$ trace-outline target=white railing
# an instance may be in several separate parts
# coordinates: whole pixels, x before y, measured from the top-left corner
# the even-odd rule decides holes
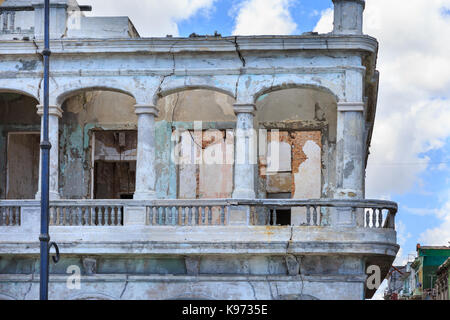
[[[21,209],[20,205],[12,205],[2,204],[0,201],[0,226],[20,226],[21,222],[20,220],[21,218]]]
[[[361,227],[372,229],[395,229],[395,217],[397,210],[397,204],[389,201],[367,200],[339,200],[333,199],[303,200],[285,199],[281,200],[265,199],[203,199],[189,200],[172,199],[168,200],[66,200],[50,201],[50,226],[126,226],[127,216],[133,214],[138,217],[138,224],[150,226],[223,226],[232,224],[238,215],[247,215],[248,219],[241,219],[240,222],[249,225],[256,225],[277,226],[280,210],[284,214],[288,214],[300,208],[305,220],[298,226],[330,226],[330,224],[324,225],[323,220],[324,213],[332,216],[338,211],[349,212],[354,215],[361,215]],[[0,226],[19,226],[23,218],[21,213],[24,207],[40,207],[39,201],[0,201]]]

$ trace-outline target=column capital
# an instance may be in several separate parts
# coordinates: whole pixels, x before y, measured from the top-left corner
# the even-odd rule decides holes
[[[56,116],[59,118],[61,118],[62,117],[63,111],[60,106],[54,105],[49,105],[49,115]],[[42,105],[37,105],[37,114],[41,116],[43,115],[43,110],[44,106]]]
[[[337,105],[337,111],[340,112],[364,112],[365,108],[365,103],[363,102],[338,102]]]
[[[342,2],[344,1],[349,2],[355,2],[363,6],[364,9],[365,7],[365,0],[332,0],[333,3]]]
[[[233,106],[234,111],[236,114],[241,113],[249,113],[254,114],[254,113],[256,110],[256,105],[251,103],[235,103]]]
[[[134,105],[135,109],[135,113],[138,115],[143,114],[152,114],[156,117],[158,116],[159,112],[158,108],[156,106],[148,104],[136,104]]]

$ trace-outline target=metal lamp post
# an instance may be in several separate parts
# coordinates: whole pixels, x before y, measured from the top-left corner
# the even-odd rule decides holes
[[[48,300],[49,263],[49,251],[52,246],[56,249],[56,255],[52,258],[55,263],[59,261],[59,251],[57,245],[50,241],[49,230],[49,155],[51,147],[49,140],[49,132],[48,128],[49,118],[49,59],[51,54],[49,40],[49,25],[50,7],[49,0],[44,0],[44,49],[42,52],[44,63],[44,81],[43,126],[42,131],[43,137],[40,145],[41,149],[41,224],[41,229],[39,238],[40,242],[40,300]]]

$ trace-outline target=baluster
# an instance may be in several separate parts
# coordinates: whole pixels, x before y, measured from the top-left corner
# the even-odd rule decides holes
[[[382,228],[382,224],[383,216],[382,209],[378,209],[378,228]]]
[[[205,215],[206,207],[199,207],[199,210],[201,210],[201,224],[204,225],[205,223]]]
[[[166,212],[166,225],[167,225],[171,224],[172,214],[171,208],[169,207],[167,207],[165,208]]]
[[[13,211],[12,209],[14,208],[10,207],[7,209],[9,209],[8,211],[9,221],[9,225],[12,226],[13,224]]]
[[[188,225],[190,225],[190,227],[193,223],[192,207],[188,207]]]
[[[146,209],[146,215],[147,223],[145,224],[150,225],[152,225],[153,221],[152,222],[153,214],[153,207],[151,207],[147,206]]]
[[[186,207],[181,207],[182,212],[181,213],[182,216],[180,225],[185,225],[185,220],[186,214],[185,210],[186,212]]]
[[[211,206],[209,206],[209,210],[208,215],[209,225],[212,225],[213,223],[213,207]]]
[[[192,207],[194,208],[195,224],[195,225],[199,225],[200,223],[200,207]]]
[[[5,212],[5,207],[0,207],[0,223],[3,227],[6,223]]]
[[[95,226],[96,224],[96,212],[95,207],[90,206],[89,209],[91,222],[91,226]]]
[[[89,211],[87,207],[83,206],[84,207],[81,207],[82,212],[83,224],[84,226],[88,226],[89,222]]]
[[[178,209],[175,205],[174,207],[171,207],[172,221],[172,225],[176,225],[177,224],[178,216]]]
[[[221,206],[220,209],[220,223],[221,225],[225,225],[225,206]]]
[[[370,212],[368,209],[366,212],[366,228],[369,228],[370,226]]]
[[[277,224],[277,212],[276,208],[274,208],[272,214],[272,222],[273,224],[271,225],[276,226]]]
[[[14,217],[15,221],[15,225],[20,226],[20,207],[14,207],[15,219]]]
[[[158,225],[162,225],[162,209],[161,207],[157,207],[158,219]]]
[[[57,208],[59,216],[59,224],[60,226],[64,226],[66,222],[65,221],[65,208],[63,207],[58,206]]]
[[[82,212],[81,207],[77,207],[77,213],[78,225],[82,225]]]
[[[374,207],[372,210],[372,223],[371,227],[374,228],[376,228],[376,210]]]
[[[118,225],[121,226],[123,225],[123,206],[119,206],[118,209]]]
[[[317,210],[317,206],[313,206],[313,220],[314,226],[318,226],[317,225],[318,218],[317,220],[318,213]]]

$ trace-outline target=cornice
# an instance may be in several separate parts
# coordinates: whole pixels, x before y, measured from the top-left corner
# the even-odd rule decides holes
[[[64,39],[51,41],[52,55],[68,54],[99,53],[144,53],[155,54],[191,52],[204,53],[246,51],[289,51],[293,50],[338,51],[360,51],[372,54],[378,51],[378,41],[370,36],[362,35],[350,35],[340,36],[327,34],[325,35],[291,36],[255,36],[180,38],[150,38],[128,39]],[[25,41],[21,40],[0,41],[0,55],[18,55],[35,54],[41,51],[43,44],[40,40]]]

